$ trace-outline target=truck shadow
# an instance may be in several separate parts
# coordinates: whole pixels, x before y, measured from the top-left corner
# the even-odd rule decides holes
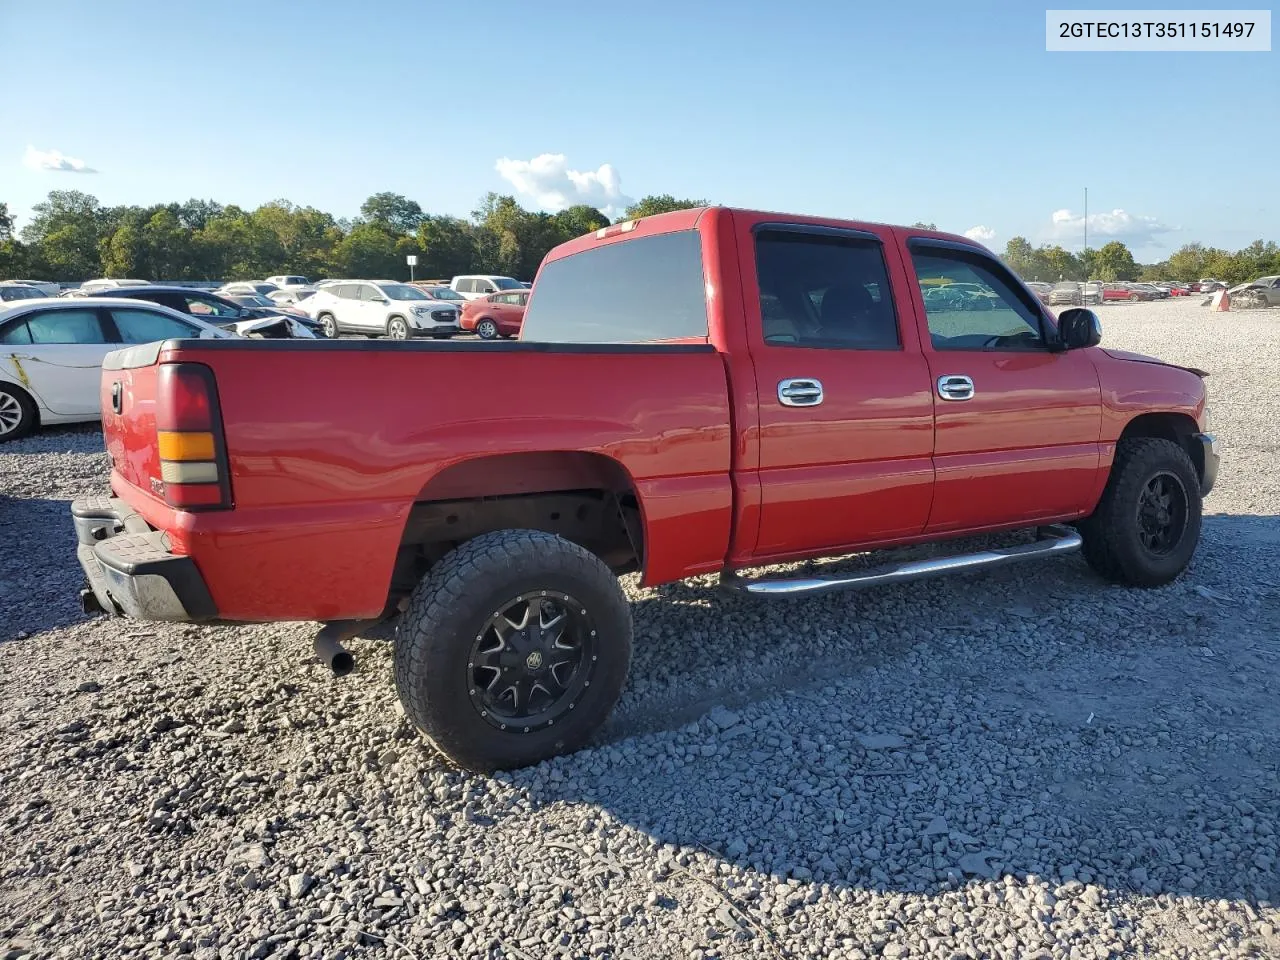
[[[776,878],[884,891],[935,892],[999,874],[1041,878],[1054,886],[1077,880],[1119,894],[1160,892],[1261,901],[1280,899],[1275,837],[1280,831],[1280,712],[1273,707],[1280,674],[1280,516],[1210,516],[1194,566],[1179,582],[1157,591],[1126,590],[1099,582],[1077,557],[979,575],[769,606],[717,594],[709,580],[649,592],[635,602],[636,654],[629,689],[596,749],[513,774],[539,804],[570,803],[596,808],[660,841],[698,850]],[[663,605],[680,607],[680,627],[661,609]]]
[[[79,607],[78,592],[85,579],[76,559],[76,536],[69,509],[69,501],[0,495],[0,540],[5,546],[0,552],[0,643],[43,631],[54,629],[87,619]]]

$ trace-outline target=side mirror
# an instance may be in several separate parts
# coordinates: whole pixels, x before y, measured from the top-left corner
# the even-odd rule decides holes
[[[1059,336],[1063,349],[1070,350],[1096,346],[1101,342],[1102,332],[1100,321],[1093,311],[1085,308],[1072,308],[1063,311],[1059,318]]]

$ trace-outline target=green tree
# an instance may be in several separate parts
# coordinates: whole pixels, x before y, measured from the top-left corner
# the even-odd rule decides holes
[[[424,214],[418,203],[403,196],[392,192],[380,192],[371,196],[361,205],[360,212],[363,219],[369,223],[379,225],[391,233],[406,234],[414,232],[423,219]]]
[[[11,240],[13,233],[13,220],[8,208],[7,203],[0,202],[0,242]]]
[[[1038,252],[1042,258],[1050,281],[1088,279],[1083,277],[1079,259],[1073,254],[1059,245],[1041,247]]]
[[[1097,250],[1091,276],[1106,281],[1122,281],[1135,279],[1139,272],[1139,267],[1126,245],[1119,241],[1111,241]]]
[[[921,221],[917,221],[910,225],[914,228],[923,230],[934,231],[938,229],[935,223],[929,223]]]
[[[1044,268],[1035,249],[1025,237],[1015,236],[1007,242],[1003,258],[1004,262],[1015,274],[1026,280],[1033,280],[1042,279],[1040,274]]]
[[[42,258],[61,280],[86,280],[102,272],[99,250],[100,230],[99,219],[102,209],[96,198],[79,191],[51,191],[46,200],[34,206],[32,220],[22,229],[22,239],[28,245],[39,249]]]
[[[407,278],[408,268],[397,249],[397,238],[381,226],[370,223],[362,223],[355,226],[338,244],[334,252],[335,266],[342,275],[353,277],[398,279]]]
[[[461,219],[445,216],[427,216],[419,226],[416,237],[420,260],[418,273],[424,277],[437,278],[446,278],[470,272],[477,261],[476,237],[472,225]]]
[[[646,196],[627,208],[618,222],[684,209],[699,207],[707,205],[706,200],[679,200],[669,194]]]
[[[555,214],[553,218],[561,231],[570,239],[575,237],[594,232],[610,225],[609,219],[600,211],[592,206],[580,204],[569,207]]]

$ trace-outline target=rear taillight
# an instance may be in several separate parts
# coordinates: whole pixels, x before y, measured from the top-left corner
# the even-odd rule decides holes
[[[158,375],[156,415],[157,441],[165,501],[172,506],[186,510],[228,508],[231,504],[229,473],[216,387],[212,371],[200,363],[161,364]]]

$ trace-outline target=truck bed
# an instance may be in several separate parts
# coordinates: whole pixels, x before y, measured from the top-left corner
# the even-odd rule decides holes
[[[103,408],[112,490],[152,527],[167,532],[172,553],[191,556],[204,577],[221,620],[338,619],[376,616],[384,607],[397,549],[414,503],[447,499],[462,490],[492,496],[524,492],[539,476],[536,462],[514,471],[512,458],[566,450],[620,464],[640,500],[651,542],[662,547],[645,557],[645,579],[660,583],[723,565],[732,523],[731,434],[727,379],[722,358],[710,344],[567,345],[522,343],[246,340],[181,341],[146,345],[116,352],[103,365]],[[173,509],[162,498],[154,414],[158,364],[201,363],[214,371],[230,470],[232,509],[191,512]],[[121,391],[121,413],[113,411],[112,390]]]

